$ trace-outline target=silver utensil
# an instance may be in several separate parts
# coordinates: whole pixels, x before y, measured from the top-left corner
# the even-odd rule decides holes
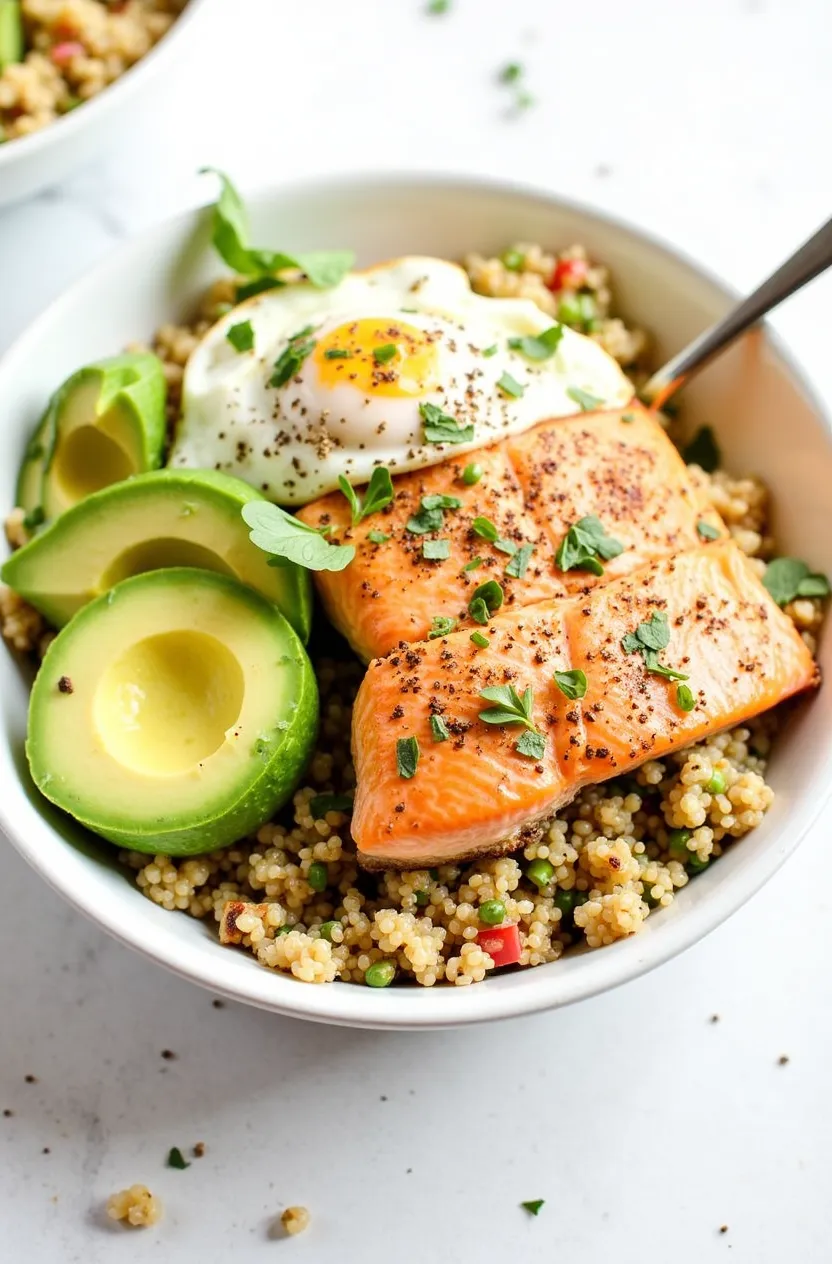
[[[654,374],[640,392],[641,398],[653,407],[660,408],[680,387],[731,343],[755,324],[780,303],[832,265],[832,219],[830,219],[761,285],[712,327],[705,331]]]

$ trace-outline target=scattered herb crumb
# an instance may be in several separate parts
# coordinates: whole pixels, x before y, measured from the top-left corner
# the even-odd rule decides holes
[[[720,1015],[716,1013],[711,1015],[710,1020],[709,1020],[711,1024],[717,1024],[720,1020]]]
[[[537,1216],[545,1203],[545,1200],[540,1199],[521,1202],[521,1207],[533,1216]]]
[[[429,0],[426,10],[429,15],[436,16],[446,14],[451,9],[451,0]]]
[[[430,724],[433,737],[435,742],[444,742],[450,737],[450,733],[444,719],[440,716],[433,714],[430,717]]]
[[[179,1170],[183,1170],[191,1165],[184,1157],[181,1151],[178,1147],[172,1147],[169,1152],[167,1158],[167,1166]]]
[[[414,736],[398,739],[396,746],[397,770],[400,777],[406,779],[411,779],[415,776],[419,760],[420,752],[418,741]]]

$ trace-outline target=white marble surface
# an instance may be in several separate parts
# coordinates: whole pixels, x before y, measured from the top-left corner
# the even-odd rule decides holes
[[[478,1031],[397,1036],[315,1028],[235,1007],[213,1008],[210,997],[128,953],[64,907],[6,846],[0,846],[0,1113],[0,1193],[0,1258],[41,1264],[291,1258],[411,1264],[435,1255],[451,1264],[536,1259],[688,1264],[828,1261],[832,1214],[829,1180],[832,907],[819,878],[827,862],[828,814],[774,882],[731,922],[681,959],[614,994],[561,1013]],[[128,234],[205,195],[194,171],[206,161],[227,168],[246,186],[328,169],[411,167],[510,172],[625,214],[679,244],[742,287],[752,283],[828,215],[832,172],[828,127],[832,25],[827,0],[636,0],[572,6],[547,0],[456,0],[448,17],[428,19],[421,0],[215,1],[201,40],[152,115],[137,121],[118,149],[62,187],[0,214],[0,348],[70,281]],[[827,278],[790,303],[776,319],[823,392],[832,393]],[[131,1234],[109,1227],[100,1210],[109,1191],[134,1181],[149,1182],[167,1205],[159,1228]],[[494,82],[498,67],[522,59],[539,104],[518,119],[504,117],[509,94]],[[293,1201],[309,1205],[314,1222],[305,1236],[281,1243],[268,1235],[271,1220]],[[208,1152],[183,1173],[164,1168],[166,1150],[201,1140]],[[537,1221],[518,1209],[521,1199],[547,1199]]]

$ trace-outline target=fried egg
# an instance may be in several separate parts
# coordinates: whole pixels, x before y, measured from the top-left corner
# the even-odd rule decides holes
[[[247,481],[277,503],[298,507],[337,487],[340,474],[356,485],[367,482],[378,465],[396,473],[425,467],[527,429],[543,419],[572,414],[582,408],[624,405],[633,395],[632,385],[600,344],[563,326],[543,347],[522,342],[550,331],[554,322],[530,300],[475,295],[462,268],[436,258],[408,257],[350,274],[328,292],[300,284],[269,290],[232,309],[204,336],[189,360],[183,386],[183,410],[169,462],[174,467],[222,469]]]

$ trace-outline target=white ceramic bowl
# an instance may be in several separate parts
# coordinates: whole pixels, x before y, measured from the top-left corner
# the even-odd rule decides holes
[[[187,47],[194,47],[195,23],[210,0],[190,0],[186,7],[167,33],[151,51],[110,86],[81,107],[35,133],[0,145],[0,206],[6,205],[57,183],[115,141],[130,111],[154,108],[153,91],[159,75],[172,72]]]
[[[53,887],[117,938],[178,973],[231,998],[297,1017],[358,1026],[417,1028],[460,1024],[527,1013],[576,1001],[629,980],[686,948],[729,916],[777,870],[818,812],[832,776],[832,692],[827,688],[800,709],[781,736],[769,771],[778,797],[761,827],[680,892],[670,909],[650,917],[641,934],[598,951],[580,953],[548,966],[491,978],[473,988],[396,988],[380,991],[353,985],[310,986],[261,968],[248,954],[219,947],[215,927],[164,911],[146,900],[112,862],[113,850],[77,830],[37,798],[24,775],[27,684],[8,654],[0,653],[0,823],[22,854]],[[659,359],[678,348],[726,309],[734,298],[726,288],[675,252],[618,222],[537,192],[496,182],[401,176],[323,180],[265,193],[251,200],[255,242],[284,250],[352,246],[363,264],[409,252],[457,258],[470,248],[493,254],[515,239],[565,245],[579,240],[612,268],[620,304],[629,317],[655,331]],[[162,321],[186,313],[204,286],[223,269],[208,248],[208,214],[200,211],[183,215],[122,248],[51,306],[0,362],[0,507],[12,505],[14,474],[29,434],[49,391],[77,366],[147,335]],[[708,420],[716,427],[729,469],[762,473],[774,491],[780,546],[832,573],[832,541],[828,513],[832,468],[832,435],[820,407],[781,347],[760,334],[734,349],[690,387],[686,401],[692,423]],[[830,659],[829,636],[821,658]]]

